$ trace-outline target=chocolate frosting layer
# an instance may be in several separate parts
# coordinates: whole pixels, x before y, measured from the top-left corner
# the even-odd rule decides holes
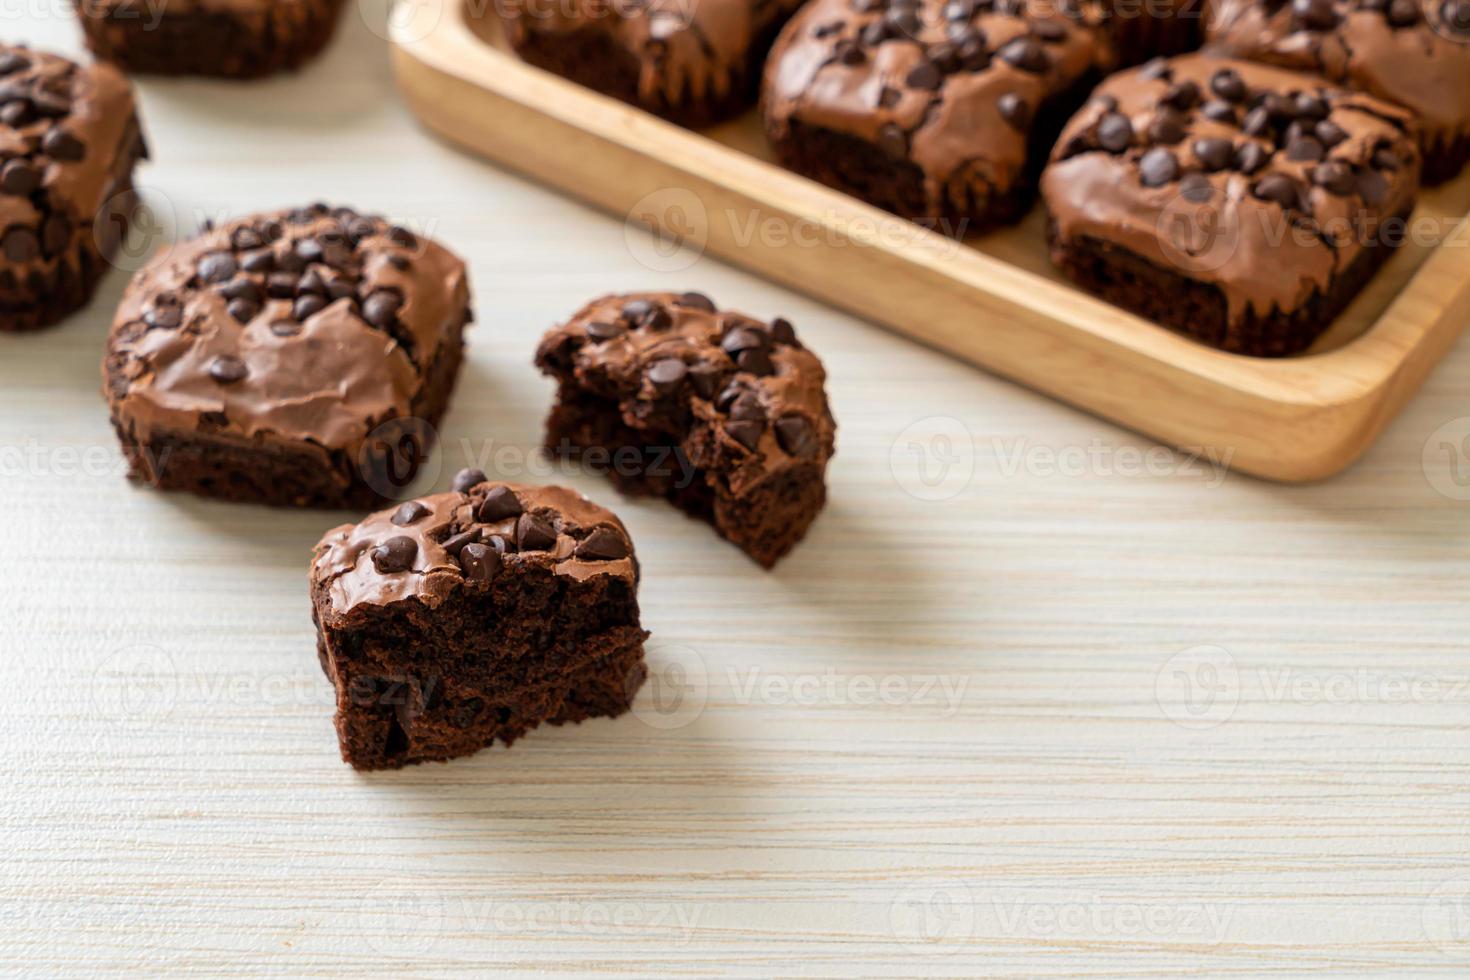
[[[1419,157],[1409,112],[1366,95],[1327,84],[1320,79],[1251,63],[1190,54],[1110,77],[1066,128],[1042,177],[1042,196],[1061,242],[1088,238],[1122,247],[1160,266],[1219,287],[1233,317],[1299,309],[1314,293],[1325,291],[1362,251],[1394,233],[1383,222],[1410,209],[1418,188]]]
[[[782,140],[793,122],[826,129],[876,144],[896,159],[911,161],[924,171],[928,200],[942,201],[946,182],[967,167],[996,190],[1017,184],[1026,169],[1031,127],[1046,104],[1066,93],[1102,60],[1098,33],[1061,16],[1033,16],[1018,5],[987,0],[918,0],[904,4],[882,0],[813,0],[786,26],[767,64],[763,94],[767,126],[775,140]]]
[[[636,586],[639,572],[631,539],[619,518],[571,489],[481,480],[456,491],[431,495],[372,515],[357,524],[342,525],[328,532],[316,547],[311,573],[313,586],[326,585],[330,599],[327,626],[341,626],[358,608],[416,601],[434,609],[460,589],[485,589],[498,576],[536,567],[580,581],[605,574],[623,578]]]
[[[642,102],[675,106],[690,102],[720,100],[730,96],[749,65],[752,45],[800,5],[800,0],[622,0],[610,3],[606,0],[503,0],[496,5],[513,45],[522,45],[528,35],[569,35],[588,31],[605,36],[639,64],[638,93]]]
[[[1448,150],[1457,140],[1470,137],[1470,0],[1302,0],[1293,4],[1248,0],[1209,0],[1206,12],[1206,35],[1211,51],[1323,75],[1331,81],[1353,87],[1407,107],[1419,116],[1426,155]]]
[[[193,239],[165,248],[128,286],[111,331],[106,372],[116,417],[145,441],[153,431],[202,429],[217,437],[310,444],[326,452],[357,449],[367,434],[388,419],[411,417],[426,385],[426,372],[467,314],[469,295],[464,263],[442,247],[374,216],[318,205],[309,208],[250,216],[209,230]]]
[[[75,252],[78,241],[94,235],[93,221],[143,152],[133,93],[124,75],[106,63],[83,67],[64,58],[18,46],[0,45],[0,263],[22,283],[34,276],[47,281],[59,263]]]
[[[721,477],[737,497],[794,466],[826,465],[835,450],[835,424],[824,393],[825,372],[818,358],[799,343],[791,324],[781,319],[766,323],[737,312],[717,310],[708,298],[696,293],[637,293],[605,296],[586,305],[569,322],[546,333],[537,351],[537,362],[543,371],[592,394],[615,401],[626,425],[638,429],[663,428],[693,458],[700,455],[691,443],[709,432],[737,463]]]

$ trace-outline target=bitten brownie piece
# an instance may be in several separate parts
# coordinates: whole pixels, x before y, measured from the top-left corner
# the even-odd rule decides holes
[[[1104,56],[1097,33],[1062,17],[1032,17],[1014,5],[956,0],[813,0],[788,24],[775,45],[764,76],[763,109],[767,131],[778,159],[788,168],[902,216],[956,235],[978,226],[1019,219],[1030,206],[1036,176],[1055,135],[1077,104]]]
[[[129,285],[112,327],[104,367],[105,394],[133,478],[149,485],[234,500],[293,506],[369,508],[397,495],[414,477],[448,401],[461,363],[464,329],[471,319],[465,265],[445,248],[374,216],[318,206],[247,217],[206,231],[198,237],[164,249]]]
[[[147,154],[131,89],[117,69],[103,65],[83,67],[62,58],[16,46],[0,45],[0,331],[28,330],[52,324],[87,304],[122,239],[135,205],[131,171]]]
[[[712,524],[716,531],[768,569],[801,539],[825,502],[824,471],[834,451],[835,423],[827,406],[824,369],[815,355],[800,344],[790,323],[778,318],[767,324],[735,312],[719,312],[704,295],[652,293],[602,297],[544,336],[536,355],[536,365],[559,381],[559,396],[547,422],[546,449],[605,473],[624,493],[662,495],[687,513]]]
[[[1418,187],[1419,157],[1408,112],[1309,76],[1247,63],[1189,55],[1111,77],[1065,130],[1042,180],[1042,196],[1051,216],[1051,257],[1069,277],[1103,298],[1227,351],[1263,356],[1291,355],[1308,347],[1402,241]]]
[[[172,0],[154,5],[141,0],[73,0],[89,47],[99,59],[114,62],[128,72],[167,75],[197,75],[240,79],[253,78],[296,68],[320,52],[332,36],[343,0]]]
[[[336,723],[343,759],[358,769],[384,769],[466,755],[498,741],[508,744],[541,722],[559,724],[625,712],[644,679],[643,644],[649,634],[641,628],[636,594],[640,571],[626,529],[613,514],[566,488],[487,482],[480,471],[466,470],[455,478],[455,490],[412,501],[328,532],[318,545],[310,574],[320,663],[336,688]]]
[[[1327,79],[1405,106],[1418,115],[1425,184],[1434,184],[1453,178],[1470,159],[1470,0],[1268,0],[1211,0],[1207,9],[1206,36],[1213,52],[1324,75]]]
[[[736,114],[754,105],[763,61],[776,33],[802,0],[655,0],[645,3],[608,4],[602,0],[570,0],[560,5],[537,4],[534,0],[509,0],[496,4],[511,45],[523,59],[532,64],[686,126],[704,126]]]

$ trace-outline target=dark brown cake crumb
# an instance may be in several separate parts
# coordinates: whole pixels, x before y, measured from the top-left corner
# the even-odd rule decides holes
[[[546,447],[552,453],[572,458],[606,474],[623,492],[663,496],[692,516],[704,520],[766,568],[772,566],[802,538],[826,501],[824,471],[834,451],[835,424],[827,405],[821,361],[798,341],[792,325],[781,318],[765,323],[735,312],[721,312],[703,294],[652,293],[602,297],[544,336],[535,359],[541,370],[559,380],[559,396],[547,422]]]
[[[568,489],[483,481],[483,474],[468,470],[454,481],[460,489],[416,500],[328,532],[317,546],[310,576],[320,662],[336,690],[336,725],[343,759],[358,769],[383,769],[468,755],[497,741],[507,745],[541,723],[560,724],[619,714],[628,709],[646,674],[637,597],[639,570],[630,537],[616,516]]]

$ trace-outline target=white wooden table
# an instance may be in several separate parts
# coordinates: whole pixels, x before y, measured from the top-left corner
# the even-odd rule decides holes
[[[99,393],[99,351],[125,275],[114,274],[88,312],[43,335],[0,338],[1,670],[9,708],[0,715],[0,972],[22,975],[379,975],[558,974],[822,975],[1443,973],[1470,970],[1470,344],[1462,343],[1362,464],[1327,485],[1291,489],[1228,475],[708,261],[677,272],[651,269],[643,235],[431,141],[395,100],[382,43],[351,8],[327,57],[300,76],[256,85],[145,81],[141,90],[156,161],[141,174],[151,203],[180,223],[323,198],[383,212],[441,238],[470,260],[480,319],[445,431],[436,486],[481,450],[507,477],[568,482],[619,508],[639,544],[654,677],[633,715],[533,736],[454,764],[362,777],[340,763],[331,723],[331,692],[317,665],[305,586],[307,551],[338,515],[274,512],[143,491],[126,484]],[[528,364],[538,333],[595,293],[644,287],[696,288],[749,313],[788,315],[826,362],[840,431],[828,509],[807,541],[771,575],[659,503],[620,501],[599,479],[547,470],[530,455],[551,390]],[[77,32],[59,2],[7,20],[5,36],[77,52]]]

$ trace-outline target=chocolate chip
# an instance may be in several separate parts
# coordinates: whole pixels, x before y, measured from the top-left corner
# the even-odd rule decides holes
[[[1223,68],[1216,72],[1210,80],[1210,88],[1213,93],[1223,100],[1237,103],[1243,101],[1247,94],[1247,87],[1238,72],[1232,68]]]
[[[1022,97],[1015,93],[1008,92],[1000,96],[997,102],[997,108],[1002,119],[1015,129],[1024,131],[1029,127],[1031,120],[1031,111],[1029,106]]]
[[[403,302],[402,297],[392,290],[376,290],[363,303],[363,320],[375,327],[385,330],[391,329],[397,321],[397,313]]]
[[[716,312],[716,307],[712,300],[704,294],[696,292],[685,292],[680,295],[677,301],[679,305],[688,308],[710,313]]]
[[[1328,31],[1335,27],[1338,19],[1331,0],[1292,0],[1291,9],[1293,23],[1298,30]]]
[[[276,320],[271,323],[269,329],[273,335],[284,338],[299,335],[302,330],[301,324],[288,320]]]
[[[774,373],[775,367],[770,355],[763,349],[756,348],[742,351],[736,359],[737,367],[741,370],[760,377],[768,376]]]
[[[839,63],[852,67],[862,65],[866,60],[866,54],[860,45],[851,40],[846,39],[838,41],[834,48],[834,56]]]
[[[1126,150],[1132,141],[1133,131],[1131,123],[1126,116],[1114,112],[1103,116],[1098,125],[1097,134],[1098,141],[1103,149],[1115,154]]]
[[[196,270],[199,277],[204,283],[218,283],[226,281],[233,277],[237,271],[237,265],[232,255],[224,252],[216,252],[203,256],[199,262]]]
[[[42,139],[41,148],[44,153],[59,161],[70,162],[81,160],[85,154],[85,146],[80,140],[65,130],[58,128],[51,128]]]
[[[1321,163],[1312,170],[1312,181],[1336,196],[1347,196],[1356,189],[1357,183],[1351,167],[1342,161],[1333,160]]]
[[[1150,123],[1148,133],[1149,141],[1164,145],[1176,145],[1184,140],[1187,133],[1185,122],[1178,114],[1170,110],[1166,110],[1154,118]]]
[[[899,90],[890,86],[885,85],[880,88],[878,100],[879,107],[887,109],[897,105],[901,98],[901,94]]]
[[[599,343],[608,341],[622,335],[625,331],[621,324],[605,321],[590,321],[585,328],[588,337]]]
[[[400,505],[390,519],[395,526],[408,526],[426,517],[430,512],[426,506],[417,501],[410,501]]]
[[[688,374],[688,369],[682,360],[675,358],[665,358],[652,363],[646,371],[646,376],[655,389],[662,394],[667,394],[675,390]]]
[[[1201,109],[1201,113],[1210,120],[1227,124],[1232,126],[1237,124],[1238,120],[1236,109],[1228,102],[1218,99],[1211,99],[1205,103]]]
[[[1182,112],[1187,112],[1198,104],[1202,100],[1199,85],[1192,80],[1186,79],[1170,86],[1161,98],[1160,102]]]
[[[1322,119],[1326,117],[1330,110],[1325,100],[1318,95],[1310,92],[1302,92],[1297,94],[1294,100],[1294,108],[1299,116],[1311,119]]]
[[[979,72],[989,67],[992,59],[985,36],[976,28],[967,28],[955,34],[956,55],[963,69],[970,72]]]
[[[775,432],[779,445],[789,455],[801,458],[809,458],[815,455],[818,447],[816,436],[812,425],[806,418],[799,416],[786,416],[775,422]]]
[[[1345,129],[1331,120],[1324,120],[1316,124],[1314,131],[1316,136],[1329,150],[1348,139],[1349,135]]]
[[[451,487],[454,492],[465,493],[472,488],[487,481],[486,474],[478,468],[467,468],[459,470],[452,480]]]
[[[672,317],[662,305],[649,300],[636,300],[626,303],[622,308],[622,316],[635,327],[644,327],[657,330],[665,329],[672,325]]]
[[[304,321],[326,307],[327,303],[322,296],[314,294],[307,294],[298,298],[293,305],[293,316],[300,321]]]
[[[738,443],[749,450],[754,451],[759,443],[760,437],[765,427],[763,422],[751,420],[747,421],[731,420],[725,424],[725,432]]]
[[[12,262],[19,263],[28,262],[40,253],[40,243],[36,234],[32,229],[17,225],[7,230],[0,242],[0,246],[6,258]]]
[[[71,221],[65,214],[54,212],[48,216],[42,224],[40,236],[43,252],[48,256],[56,256],[63,252],[70,243],[72,228]]]
[[[1374,167],[1391,172],[1397,171],[1402,166],[1402,162],[1398,155],[1388,149],[1382,148],[1375,151],[1371,159]]]
[[[1199,173],[1191,173],[1182,178],[1180,182],[1180,192],[1183,198],[1194,203],[1203,203],[1211,199],[1213,195],[1213,187],[1208,177]]]
[[[523,506],[514,492],[505,486],[496,486],[489,491],[478,509],[477,519],[483,523],[494,523],[523,514]]]
[[[1300,202],[1300,194],[1298,186],[1291,178],[1281,174],[1268,174],[1255,185],[1253,192],[1258,198],[1272,202],[1286,209],[1298,209]]]
[[[1139,163],[1142,182],[1146,187],[1155,187],[1164,185],[1176,179],[1179,173],[1178,160],[1172,152],[1160,147],[1155,147],[1144,154]]]
[[[1368,205],[1380,205],[1387,197],[1389,186],[1387,181],[1379,173],[1372,171],[1368,171],[1359,175],[1357,179],[1357,191]]]
[[[29,62],[25,57],[13,52],[7,52],[0,56],[0,75],[10,75],[29,66]]]
[[[293,249],[294,253],[303,261],[307,263],[313,263],[320,262],[324,256],[324,249],[321,242],[313,238],[304,238],[296,242]]]
[[[730,404],[727,410],[732,419],[744,421],[757,420],[762,421],[766,420],[766,413],[758,396],[752,391],[744,391]]]
[[[239,261],[240,267],[245,271],[255,273],[269,273],[274,267],[274,254],[268,249],[260,249],[246,252],[240,256]]]
[[[519,517],[516,529],[517,543],[520,551],[544,551],[554,547],[557,540],[556,530],[543,519],[527,512]]]
[[[924,61],[917,64],[909,71],[905,78],[905,82],[908,87],[918,90],[929,91],[937,91],[943,83],[943,74],[938,67],[931,62]]]
[[[237,357],[230,355],[220,355],[213,360],[208,369],[212,378],[222,384],[233,384],[242,380],[248,375],[248,369],[244,361]]]
[[[768,342],[762,334],[751,328],[742,326],[731,329],[723,337],[720,345],[722,350],[732,357],[737,356],[741,351],[763,347]]]
[[[32,110],[29,101],[21,99],[9,101],[0,106],[0,123],[14,127],[22,126],[30,120]]]
[[[1287,158],[1292,161],[1305,162],[1313,162],[1322,160],[1325,154],[1325,150],[1321,142],[1312,137],[1303,136],[1291,140],[1286,148]]]
[[[182,323],[183,314],[181,306],[175,304],[168,304],[164,305],[156,305],[148,310],[143,315],[143,320],[149,327],[159,329],[177,329]]]
[[[405,248],[414,249],[418,247],[419,242],[416,236],[410,231],[402,226],[395,225],[388,228],[387,235],[390,242]]]
[[[418,551],[418,544],[412,539],[405,536],[397,536],[374,548],[370,557],[379,574],[389,574],[403,572],[411,568]]]
[[[710,399],[718,388],[720,383],[723,379],[724,372],[720,366],[705,362],[700,362],[689,368],[689,375],[696,393],[702,398]]]
[[[290,273],[280,272],[267,275],[265,287],[267,296],[274,298],[291,298],[296,294],[298,282],[295,276]]]
[[[1139,70],[1139,77],[1145,80],[1162,80],[1167,81],[1172,78],[1173,70],[1166,58],[1157,57],[1144,64]]]
[[[446,553],[457,558],[465,546],[479,542],[481,535],[481,528],[474,527],[453,535],[446,539],[441,546]]]
[[[1397,28],[1405,28],[1417,25],[1421,17],[1421,12],[1419,0],[1392,0],[1387,9],[1387,19],[1390,25]]]
[[[502,563],[501,554],[481,543],[465,543],[458,553],[458,561],[467,581],[485,584],[492,582],[500,570]]]
[[[997,57],[1023,72],[1039,74],[1046,72],[1051,66],[1051,58],[1039,42],[1029,37],[1021,37],[1008,42],[998,50]]]
[[[896,159],[904,159],[908,154],[907,138],[903,130],[897,125],[890,123],[884,125],[879,129],[877,137],[877,144],[882,151],[890,157]]]
[[[14,159],[6,162],[0,170],[0,191],[10,195],[22,196],[31,194],[41,184],[41,172],[26,160]]]
[[[588,558],[596,560],[616,560],[628,557],[630,550],[626,538],[616,530],[606,527],[597,527],[579,543],[575,550],[575,555],[580,558]]]
[[[327,291],[327,285],[326,281],[317,269],[310,269],[298,280],[297,289],[298,294],[310,294],[325,295]]]
[[[230,316],[238,322],[247,323],[259,313],[260,307],[256,302],[248,299],[233,299],[228,302],[226,309]]]
[[[1248,142],[1238,148],[1235,154],[1235,168],[1245,174],[1252,174],[1261,169],[1268,162],[1270,154],[1258,143]]]
[[[1242,130],[1248,135],[1255,137],[1266,137],[1273,131],[1273,121],[1269,109],[1264,106],[1258,106],[1248,112],[1242,124]]]
[[[1213,137],[1196,140],[1192,146],[1193,152],[1207,171],[1213,172],[1225,169],[1230,166],[1234,153],[1234,145],[1230,139]]]
[[[1470,35],[1470,0],[1445,0],[1440,9],[1440,14],[1443,24],[1454,33]]]
[[[254,280],[246,276],[236,276],[219,288],[218,293],[228,299],[246,299],[258,303],[262,298],[261,290]]]
[[[781,317],[776,317],[770,322],[770,333],[773,340],[778,343],[793,346],[797,344],[797,338],[794,327],[789,321]]]

